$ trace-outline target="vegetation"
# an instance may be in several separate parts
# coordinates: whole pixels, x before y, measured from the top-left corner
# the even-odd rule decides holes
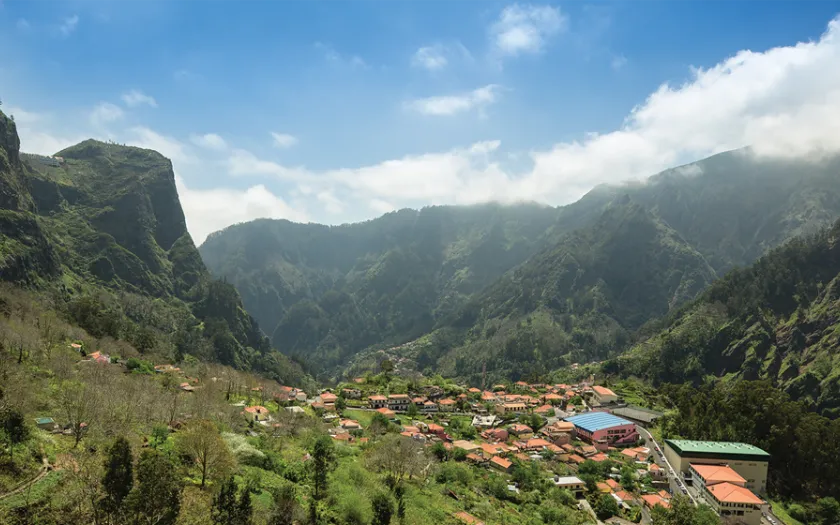
[[[835,352],[840,336],[840,322],[837,317],[840,264],[840,250],[836,242],[840,227],[839,221],[832,227],[807,238],[798,238],[773,251],[748,268],[734,271],[712,285],[698,300],[672,316],[661,331],[633,348],[626,356],[605,365],[605,370],[645,378],[656,384],[691,382],[699,386],[709,374],[729,381],[738,379],[753,380],[764,379],[785,390],[793,399],[801,401],[809,408],[831,417],[840,416],[840,369]]]

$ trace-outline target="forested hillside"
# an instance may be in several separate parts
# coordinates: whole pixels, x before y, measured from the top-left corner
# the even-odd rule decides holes
[[[826,415],[834,417],[840,415],[840,365],[836,356],[840,335],[840,220],[834,226],[811,236],[797,238],[774,250],[750,267],[734,271],[715,283],[695,302],[670,318],[661,332],[636,346],[626,357],[609,364],[608,369],[647,378],[657,383],[701,382],[707,374],[731,379],[766,379],[783,388],[793,397]]]
[[[430,207],[420,211],[402,210],[365,223],[332,227],[265,220],[234,226],[211,236],[200,249],[209,267],[235,285],[242,295],[245,305],[270,332],[275,345],[282,351],[305,360],[322,369],[341,364],[358,351],[376,343],[400,343],[420,336],[432,329],[437,321],[451,315],[477,292],[542,247],[557,220],[557,209],[536,205],[504,206],[494,204],[471,207]]]
[[[512,377],[531,376],[578,361],[611,355],[625,348],[633,331],[650,318],[666,314],[672,308],[693,297],[714,279],[715,273],[702,256],[659,219],[626,196],[609,206],[594,224],[569,234],[556,244],[545,249],[499,280],[472,300],[453,321],[440,328],[421,352],[420,363],[433,363],[446,374],[458,376],[478,375],[484,365],[495,374]]]
[[[55,158],[21,154],[14,122],[0,112],[0,262],[0,279],[30,288],[49,300],[50,307],[94,336],[125,340],[141,351],[178,362],[187,355],[238,367],[255,369],[291,382],[305,379],[301,368],[278,352],[272,350],[268,340],[244,308],[234,287],[211,277],[189,235],[176,190],[171,163],[157,152],[88,140],[58,153]]]

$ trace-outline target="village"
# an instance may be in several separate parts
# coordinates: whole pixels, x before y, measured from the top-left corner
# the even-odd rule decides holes
[[[766,492],[769,453],[744,443],[705,442],[655,438],[656,422],[664,414],[625,402],[617,393],[590,377],[575,384],[539,384],[520,381],[484,389],[446,382],[393,388],[392,383],[364,377],[311,394],[294,387],[272,384],[235,385],[229,380],[227,397],[256,437],[257,430],[278,431],[296,417],[321,419],[332,439],[340,445],[364,447],[373,437],[391,431],[429,449],[440,460],[452,460],[507,477],[509,491],[519,492],[518,476],[525,468],[538,473],[544,483],[568,491],[577,501],[578,508],[589,513],[599,523],[649,523],[654,507],[669,508],[674,495],[683,494],[695,504],[705,503],[721,516],[748,525],[777,525],[762,497]],[[159,375],[185,396],[196,395],[205,385],[176,366],[132,360],[123,363],[102,352],[85,353],[79,344],[69,345],[83,356],[79,364],[121,366],[124,371]],[[84,432],[84,428],[61,426],[46,416],[34,422],[39,429],[68,434]],[[593,508],[592,501],[603,501],[603,495],[615,502],[611,509]],[[469,525],[482,522],[463,511],[455,518]],[[212,377],[204,379],[217,387],[222,378]]]
[[[555,487],[566,489],[579,500],[579,508],[589,511],[601,523],[585,496],[593,492],[613,498],[619,511],[606,523],[650,522],[650,512],[656,505],[668,509],[673,493],[687,495],[694,504],[707,504],[723,518],[748,525],[775,524],[767,504],[758,494],[765,494],[769,454],[753,446],[741,443],[703,442],[665,439],[661,445],[648,430],[662,414],[648,409],[627,405],[615,392],[591,378],[576,384],[531,384],[521,381],[509,385],[498,384],[489,389],[427,385],[415,392],[386,394],[363,388],[364,379],[310,396],[297,389],[285,387],[273,398],[283,410],[301,413],[308,410],[332,425],[328,431],[334,440],[351,445],[367,443],[367,431],[374,422],[386,420],[405,437],[439,450],[441,455],[510,476],[517,465],[538,464],[549,474],[548,479]],[[257,424],[271,426],[271,412],[263,406],[247,406],[243,412]],[[464,512],[460,519],[469,525],[481,522]],[[508,490],[519,490],[513,478]],[[619,514],[637,519],[625,520]]]

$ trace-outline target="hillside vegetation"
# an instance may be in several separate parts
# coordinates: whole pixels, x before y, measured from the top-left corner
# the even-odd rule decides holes
[[[797,238],[774,250],[750,267],[734,271],[715,283],[696,301],[671,317],[662,331],[636,346],[624,357],[608,365],[607,370],[637,375],[658,383],[702,382],[706,374],[729,379],[766,379],[786,390],[792,397],[833,418],[840,415],[840,367],[836,351],[840,336],[840,249],[838,245],[839,223],[812,236]]]
[[[63,162],[32,155],[21,155],[14,122],[0,112],[0,279],[29,288],[50,299],[51,310],[95,336],[127,341],[141,352],[178,362],[188,355],[245,369],[255,369],[285,381],[298,382],[306,379],[300,367],[273,349],[251,316],[246,312],[234,287],[211,277],[189,235],[176,190],[171,163],[157,152],[88,140],[58,153]]]

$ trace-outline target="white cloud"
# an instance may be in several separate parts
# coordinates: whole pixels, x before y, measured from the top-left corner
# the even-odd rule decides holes
[[[101,102],[96,105],[89,115],[89,122],[96,127],[101,127],[119,120],[123,118],[124,114],[123,110],[119,107],[113,104],[106,102]]]
[[[271,132],[272,137],[274,146],[282,149],[289,148],[297,144],[298,140],[295,136],[288,134],[281,133]]]
[[[139,90],[133,89],[123,94],[121,98],[127,107],[136,107],[144,104],[154,108],[158,107],[155,99]]]
[[[71,15],[73,16],[66,17],[59,26],[59,30],[62,35],[67,36],[74,32],[77,27],[79,20],[78,15]]]
[[[541,6],[514,4],[504,8],[499,18],[490,28],[490,35],[497,52],[502,55],[515,56],[524,53],[537,53],[543,50],[548,38],[562,31],[567,27],[568,19],[558,8],[550,6]]]
[[[434,71],[442,69],[448,64],[448,60],[445,54],[443,46],[438,44],[433,46],[428,46],[419,48],[412,57],[412,65],[416,67],[421,67],[430,71]]]
[[[448,116],[476,109],[480,110],[499,100],[500,86],[491,84],[474,90],[470,92],[454,95],[437,96],[412,100],[405,104],[408,109],[427,115],[442,116]]]
[[[219,134],[212,133],[201,135],[191,135],[190,139],[192,143],[200,147],[207,149],[219,151],[223,151],[227,149],[227,143]]]
[[[305,212],[297,210],[290,206],[281,198],[276,196],[263,185],[256,185],[243,190],[230,188],[196,189],[188,187],[183,179],[176,174],[176,185],[181,203],[184,210],[190,234],[197,245],[202,243],[210,233],[234,224],[260,218],[283,218],[300,222],[307,221],[308,217]]]

